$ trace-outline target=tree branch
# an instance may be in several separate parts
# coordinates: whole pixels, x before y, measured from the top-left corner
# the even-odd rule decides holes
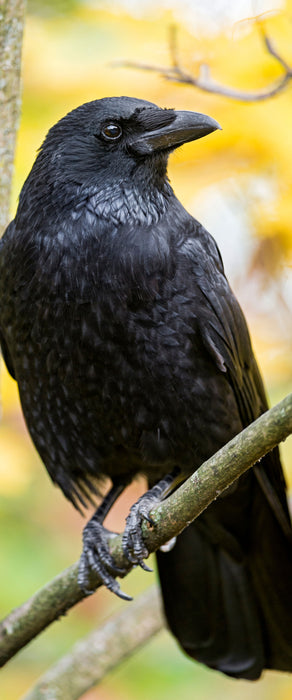
[[[26,0],[5,0],[1,3],[0,24],[0,124],[0,235],[7,225],[9,216],[9,207],[16,135],[20,111],[20,83],[22,39]]]
[[[276,95],[285,89],[292,77],[292,68],[285,60],[275,48],[266,33],[262,22],[256,20],[265,46],[268,52],[279,64],[283,70],[283,74],[280,78],[264,89],[257,91],[245,91],[239,90],[222,85],[212,79],[209,65],[204,62],[200,64],[197,77],[186,71],[181,65],[178,57],[177,38],[177,30],[175,26],[170,26],[170,34],[169,45],[171,66],[167,68],[143,63],[127,61],[117,61],[113,64],[118,67],[129,68],[157,73],[169,81],[196,87],[203,91],[224,96],[228,98],[245,102],[254,102],[266,100]]]
[[[277,405],[262,415],[208,460],[179,488],[151,512],[155,527],[150,528],[143,524],[143,536],[149,552],[154,551],[174,536],[178,534],[193,520],[225,489],[236,479],[281,441],[286,439],[292,433],[292,393]],[[7,661],[54,620],[58,618],[84,597],[77,583],[78,563],[75,563],[38,592],[23,605],[13,611],[0,625],[0,665],[4,665]],[[117,566],[131,568],[123,553],[121,534],[111,540],[110,550]],[[96,587],[102,584],[95,577],[90,585]]]
[[[135,652],[163,628],[164,622],[159,591],[157,586],[151,586],[148,590],[137,598],[130,606],[124,607],[120,613],[112,618],[100,627],[75,644],[71,652],[67,654],[42,676],[34,687],[25,695],[24,700],[77,700],[88,690],[99,683],[110,671]]]

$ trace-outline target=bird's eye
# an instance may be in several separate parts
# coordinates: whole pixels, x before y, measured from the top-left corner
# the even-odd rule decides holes
[[[121,137],[122,133],[122,129],[118,124],[110,123],[104,126],[101,132],[102,136],[107,140],[117,140]]]

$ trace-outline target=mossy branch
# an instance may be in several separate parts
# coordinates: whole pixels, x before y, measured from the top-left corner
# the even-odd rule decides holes
[[[292,393],[277,405],[265,413],[234,438],[201,466],[190,478],[167,499],[157,506],[151,513],[155,526],[149,530],[144,524],[143,534],[149,553],[154,551],[174,536],[178,534],[193,520],[226,488],[237,478],[280,442],[286,439],[292,433]],[[0,666],[4,664],[52,622],[57,619],[84,597],[77,583],[78,561],[36,593],[25,603],[10,614],[0,625]],[[111,541],[110,550],[117,566],[131,568],[124,555],[122,547],[122,535],[118,535]],[[102,584],[96,579],[90,583],[96,588]]]

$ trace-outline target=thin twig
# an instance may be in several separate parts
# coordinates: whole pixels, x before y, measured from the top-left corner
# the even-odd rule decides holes
[[[281,441],[286,439],[292,431],[292,393],[277,405],[261,416],[208,460],[177,490],[150,513],[155,526],[150,529],[144,524],[142,528],[145,544],[149,552],[153,552],[174,536],[178,534],[208,506],[230,484]],[[58,618],[84,597],[77,583],[78,562],[76,563],[39,591],[29,600],[5,618],[0,625],[0,666],[4,664],[54,620]],[[122,534],[111,540],[110,551],[116,565],[121,568],[130,567],[122,549]],[[102,584],[96,579],[89,584],[96,587]]]
[[[262,37],[262,39],[267,49],[271,56],[275,58],[281,65],[286,73],[291,77],[292,73],[292,69],[286,61],[275,48],[271,40],[266,33],[263,22],[257,19],[257,25]]]
[[[172,67],[175,70],[179,68],[178,48],[177,43],[177,27],[173,24],[171,24],[169,30],[169,46],[170,56]]]
[[[266,33],[262,22],[257,21],[264,44],[268,52],[279,64],[283,68],[284,74],[269,86],[258,91],[244,91],[235,89],[221,84],[212,79],[210,68],[207,63],[201,63],[197,77],[186,71],[181,65],[178,57],[177,36],[176,28],[172,25],[170,31],[169,44],[171,67],[165,67],[137,62],[127,61],[117,61],[112,64],[118,67],[129,68],[152,72],[159,74],[164,78],[169,81],[196,87],[205,92],[221,95],[231,99],[246,102],[256,102],[269,99],[283,91],[291,80],[292,76],[292,68],[285,60],[275,48],[270,39]]]

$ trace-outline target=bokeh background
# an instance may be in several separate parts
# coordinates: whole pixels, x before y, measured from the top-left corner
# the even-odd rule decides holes
[[[282,69],[266,51],[258,26],[251,18],[256,14],[262,16],[265,28],[284,58],[292,63],[292,1],[262,0],[258,2],[223,0],[178,0],[99,2],[95,0],[30,0],[25,30],[23,54],[23,107],[18,142],[11,214],[15,211],[18,193],[35,157],[36,151],[50,126],[71,109],[84,102],[105,96],[125,94],[150,100],[162,106],[206,112],[222,123],[223,131],[182,148],[171,157],[169,172],[174,189],[187,208],[213,233],[222,251],[227,273],[248,318],[254,344],[272,405],[292,388],[292,280],[291,119],[292,87],[268,101],[245,104],[164,80],[159,74],[117,67],[114,62],[124,60],[169,66],[169,26],[177,25],[179,56],[185,68],[196,76],[201,63],[208,63],[215,81],[244,90],[259,90],[280,77]],[[79,557],[81,546],[82,518],[52,485],[28,437],[20,411],[16,386],[2,368],[2,419],[0,427],[0,523],[1,617]],[[251,700],[291,700],[292,680],[285,674],[267,673],[255,684],[232,680],[189,661],[183,656],[167,633],[163,631],[142,650],[109,675],[99,687],[86,694],[86,700],[167,700],[178,698],[245,700],[247,693]],[[73,642],[124,605],[106,591],[100,590],[96,595],[81,604],[20,653],[0,673],[0,698],[16,700],[27,690],[44,670],[70,648]],[[140,481],[130,488],[108,519],[108,526],[121,529],[129,507],[145,486]],[[124,582],[124,589],[135,596],[156,577],[136,570]],[[281,448],[288,484],[292,488],[292,439]]]

